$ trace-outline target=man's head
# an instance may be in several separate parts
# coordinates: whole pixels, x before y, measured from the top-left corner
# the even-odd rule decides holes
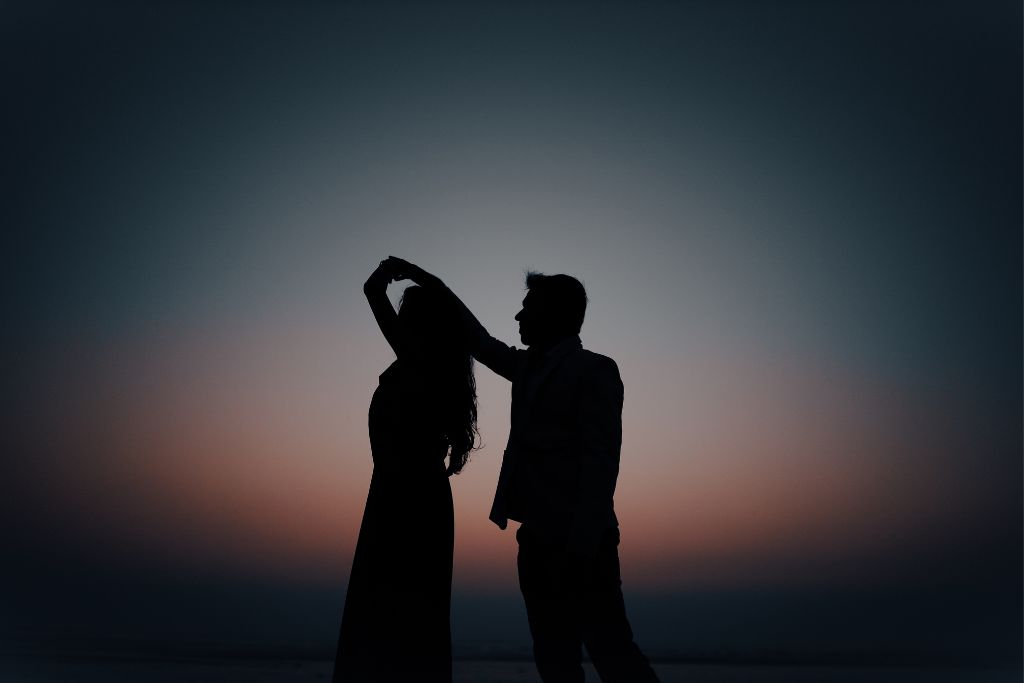
[[[549,346],[566,337],[579,334],[584,320],[587,302],[585,288],[579,280],[565,274],[547,275],[529,271],[526,276],[527,294],[523,301],[522,308],[514,318],[519,321],[520,335],[523,344],[529,346]]]

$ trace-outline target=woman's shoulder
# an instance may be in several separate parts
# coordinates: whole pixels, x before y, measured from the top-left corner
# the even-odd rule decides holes
[[[379,375],[379,382],[384,383],[401,381],[403,372],[400,361],[396,359]]]

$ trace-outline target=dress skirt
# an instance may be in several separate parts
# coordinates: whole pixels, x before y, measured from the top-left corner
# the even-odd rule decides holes
[[[355,551],[342,619],[333,679],[335,683],[422,681],[432,683],[450,683],[452,679],[450,613],[454,527],[451,488],[442,462],[434,461],[433,466],[411,469],[407,466],[386,467],[383,462],[397,462],[394,458],[380,459],[374,469]]]

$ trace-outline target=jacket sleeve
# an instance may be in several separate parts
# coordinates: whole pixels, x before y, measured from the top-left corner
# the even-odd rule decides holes
[[[588,372],[582,384],[579,408],[580,436],[578,459],[579,467],[577,501],[570,527],[568,549],[571,554],[590,558],[595,554],[613,511],[612,503],[619,467],[622,432],[621,414],[623,403],[623,387],[617,366],[613,360],[599,356],[599,361]]]
[[[513,381],[519,361],[519,356],[525,352],[509,346],[489,335],[481,325],[475,336],[475,344],[472,350],[472,354],[478,361],[509,381]]]

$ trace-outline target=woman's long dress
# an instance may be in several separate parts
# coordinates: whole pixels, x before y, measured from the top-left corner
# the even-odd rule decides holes
[[[352,566],[343,615],[334,670],[334,683],[412,681],[450,683],[452,678],[450,620],[450,608],[454,530],[452,498],[444,461],[448,448],[434,412],[427,383],[398,360],[382,374],[369,409],[369,431],[374,468]]]

